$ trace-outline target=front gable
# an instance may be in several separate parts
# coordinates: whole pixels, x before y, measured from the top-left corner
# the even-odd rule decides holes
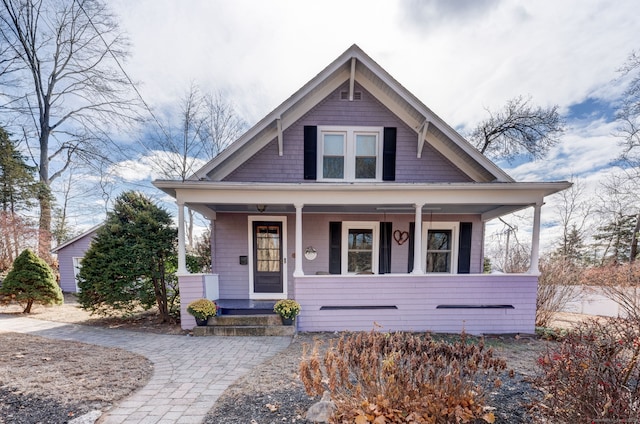
[[[355,44],[313,79],[192,176],[190,180],[215,181],[255,181],[255,173],[247,172],[248,162],[257,169],[281,172],[282,179],[272,180],[259,179],[273,182],[298,181],[300,161],[300,149],[304,149],[304,141],[300,142],[300,125],[359,125],[397,128],[402,138],[396,170],[405,170],[407,175],[396,180],[408,182],[513,182],[508,175],[480,153],[453,129],[397,82]],[[275,154],[283,160],[275,161]],[[408,162],[411,155],[416,159]],[[427,161],[420,161],[425,155]],[[429,171],[424,174],[425,165]]]
[[[472,179],[438,151],[431,144],[425,143],[422,147],[421,155],[417,158],[416,133],[365,89],[356,83],[355,87],[356,99],[350,102],[346,95],[350,86],[345,82],[310,111],[283,132],[283,156],[279,155],[277,136],[273,138],[265,147],[248,159],[222,180],[232,182],[267,182],[302,183],[319,177],[305,178],[305,160],[323,160],[317,157],[321,149],[316,148],[311,159],[305,159],[305,126],[320,134],[323,129],[340,128],[348,129],[357,128],[379,129],[390,128],[395,129],[394,160],[390,165],[395,172],[394,178],[384,180],[406,183],[424,182],[428,183],[455,182],[472,182]],[[383,134],[380,134],[380,145],[378,149],[378,166],[382,166],[382,144]],[[321,142],[321,137],[317,137],[315,144]]]

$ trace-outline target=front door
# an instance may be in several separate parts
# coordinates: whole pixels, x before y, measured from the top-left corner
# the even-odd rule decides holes
[[[258,294],[283,294],[283,247],[282,222],[274,221],[253,221],[253,293]]]

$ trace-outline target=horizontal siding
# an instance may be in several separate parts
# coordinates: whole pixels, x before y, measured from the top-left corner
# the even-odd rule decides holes
[[[245,299],[249,297],[249,265],[239,265],[239,256],[249,255],[248,232],[248,214],[218,213],[212,235],[212,254],[213,272],[219,275],[220,297],[224,299]],[[309,246],[314,247],[318,253],[316,259],[310,260],[303,257],[302,264],[304,275],[313,275],[329,271],[329,223],[333,221],[359,221],[392,222],[392,230],[409,231],[409,222],[414,221],[414,216],[409,214],[370,214],[366,215],[346,214],[307,214],[303,213],[303,249]],[[471,265],[471,273],[480,273],[482,269],[482,237],[483,225],[478,215],[437,215],[425,214],[422,219],[426,222],[450,221],[457,222],[473,222]],[[295,215],[287,213],[287,257],[288,293],[290,298],[295,295],[293,273],[295,266]],[[407,272],[408,263],[409,243],[399,244],[392,240],[391,265],[391,272],[399,274]]]
[[[296,278],[296,300],[301,303],[302,311],[298,320],[300,331],[320,331],[367,330],[381,328],[386,331],[428,331],[450,333],[458,333],[464,329],[471,334],[496,333],[533,333],[535,329],[535,310],[537,290],[537,277],[530,275],[486,275],[428,276],[389,275],[385,276],[309,276]],[[514,309],[435,309],[439,305],[451,304],[488,305],[504,304],[513,305]],[[398,309],[350,310],[319,310],[323,306],[396,306]]]
[[[329,247],[328,243],[329,227],[329,221],[361,221],[392,222],[392,231],[398,230],[402,232],[409,232],[409,223],[415,220],[414,215],[404,214],[307,214],[303,213],[303,247],[312,246],[319,252],[317,257],[313,262],[303,258],[303,270],[306,275],[314,275],[320,272],[327,272],[329,268]],[[439,215],[423,214],[423,222],[472,222],[472,238],[471,273],[482,273],[483,254],[482,249],[483,225],[479,216],[475,215]],[[392,240],[391,273],[406,273],[408,265],[409,241],[401,245]],[[294,245],[289,246],[294,250]]]
[[[213,272],[219,275],[220,299],[247,299],[249,295],[249,265],[240,265],[238,257],[249,255],[248,232],[248,214],[218,213],[215,221],[212,239]],[[329,223],[333,221],[359,221],[392,222],[393,230],[409,231],[409,223],[415,219],[411,214],[373,214],[365,215],[343,214],[302,214],[302,249],[312,245],[318,253],[315,260],[302,259],[302,268],[306,276],[329,272]],[[430,222],[473,222],[471,262],[471,273],[478,273],[482,272],[482,223],[478,215],[426,215],[422,216],[426,226]],[[296,289],[293,276],[295,265],[295,215],[289,214],[287,218],[287,261],[286,265],[289,297],[294,297]],[[391,272],[397,274],[407,273],[409,250],[409,243],[399,244],[392,240],[391,245]]]
[[[283,132],[283,142],[284,156],[279,156],[277,141],[275,138],[265,147],[224,179],[225,181],[244,182],[310,182],[303,179],[303,129],[305,125],[397,127],[396,182],[471,182],[470,178],[426,142],[421,157],[417,159],[417,132],[406,125],[372,95],[356,84],[356,91],[362,91],[362,100],[349,102],[340,99],[340,92],[348,89],[348,83],[336,90],[313,109]]]
[[[73,258],[76,257],[83,258],[91,243],[96,232],[94,232],[60,249],[57,253],[59,268],[60,280],[59,284],[63,292],[67,292],[76,293],[76,283],[74,273]]]
[[[215,223],[215,231],[213,237],[215,241],[215,254],[213,258],[213,272],[220,275],[220,297],[226,299],[245,299],[249,297],[249,265],[239,265],[239,256],[249,256],[247,236],[248,230],[247,214],[218,214]]]
[[[187,312],[187,308],[188,304],[197,299],[204,298],[204,275],[200,274],[184,275],[179,276],[180,304],[180,308],[181,328],[187,330],[191,329],[196,325],[194,317]]]
[[[213,272],[219,275],[220,299],[249,299],[249,268],[252,264],[240,265],[239,256],[249,256],[248,225],[249,214],[218,213],[215,222],[215,230],[212,236],[212,256]],[[293,274],[295,263],[294,255],[295,249],[295,214],[284,214],[287,218],[287,250],[284,254],[287,259],[284,269],[287,274],[288,292],[289,297],[294,296]]]

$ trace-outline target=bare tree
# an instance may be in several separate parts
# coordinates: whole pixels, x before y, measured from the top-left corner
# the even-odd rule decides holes
[[[511,160],[520,155],[526,155],[533,159],[543,158],[548,153],[549,149],[557,144],[560,136],[564,130],[564,122],[559,114],[557,105],[548,108],[536,107],[530,104],[532,98],[520,96],[508,101],[502,110],[495,112],[486,109],[491,117],[479,123],[469,136],[471,142],[481,153],[490,157]]]
[[[490,238],[491,242],[486,246],[487,255],[491,258],[492,267],[506,273],[514,273],[523,272],[528,268],[530,259],[529,255],[531,247],[526,243],[520,241],[518,235],[518,226],[517,222],[524,221],[523,217],[516,214],[512,214],[505,218],[502,217],[497,219],[502,225],[491,234]]]
[[[563,260],[568,261],[575,265],[580,255],[580,245],[585,238],[588,228],[587,223],[592,207],[591,203],[585,197],[585,184],[578,180],[573,182],[572,187],[557,194],[562,200],[556,207],[556,211],[562,228],[562,234],[559,247],[557,252]]]
[[[0,107],[15,117],[14,125],[19,126],[38,169],[39,179],[44,189],[39,198],[40,213],[39,222],[40,235],[38,251],[41,257],[48,257],[51,244],[51,228],[52,198],[50,194],[51,183],[60,176],[76,161],[89,161],[102,154],[107,126],[128,121],[134,116],[137,104],[132,95],[130,83],[121,70],[119,61],[126,57],[128,44],[113,16],[101,0],[2,0],[0,11],[0,44],[8,46],[9,52],[19,58],[12,66],[9,75],[19,83],[4,95],[9,99]]]
[[[618,136],[622,137],[625,150],[622,155],[623,159],[636,166],[640,165],[640,54],[634,51],[629,56],[625,64],[619,70],[622,78],[629,78],[628,86],[623,95],[622,107],[618,110],[617,117],[620,123],[618,130]]]
[[[153,160],[157,172],[164,178],[176,178],[184,181],[198,169],[207,159],[207,150],[203,143],[204,119],[203,115],[204,101],[196,84],[192,84],[179,103],[176,114],[171,113],[164,119],[165,123],[155,122],[153,126],[153,133],[142,142],[155,152]]]
[[[210,159],[216,156],[230,144],[234,141],[247,129],[247,122],[239,116],[234,106],[224,95],[220,90],[216,92],[207,94],[204,98],[204,106],[203,129],[202,134],[205,148],[206,156]]]
[[[630,178],[628,173],[622,173],[611,175],[608,179],[600,183],[599,198],[599,204],[597,211],[603,224],[598,228],[598,232],[594,237],[604,249],[602,253],[602,265],[608,259],[615,263],[628,260],[633,261],[631,254],[637,255],[637,236],[637,232],[633,229],[638,227],[637,223],[640,216],[640,193],[633,178]]]
[[[633,185],[637,187],[640,180],[640,54],[634,51],[629,56],[626,62],[620,70],[621,76],[630,78],[627,88],[624,93],[622,105],[618,112],[617,117],[620,123],[618,130],[618,136],[622,137],[623,141],[624,151],[622,155],[622,159],[633,168],[627,174],[632,181],[634,181]],[[635,261],[638,256],[638,240],[640,237],[640,210],[638,210],[635,219],[635,224],[632,236],[630,258],[631,262]]]
[[[220,91],[210,94],[202,95],[197,85],[193,82],[180,101],[177,112],[166,117],[166,124],[154,123],[152,136],[142,142],[155,152],[153,159],[157,172],[165,178],[177,178],[184,181],[205,163],[213,158],[229,144],[235,140],[246,129],[246,123],[237,113],[231,103],[226,100]],[[194,247],[194,224],[195,214],[189,208],[186,223],[186,234],[187,242],[190,247]]]

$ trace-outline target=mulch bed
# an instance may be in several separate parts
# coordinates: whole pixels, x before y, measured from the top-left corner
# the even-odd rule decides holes
[[[334,333],[322,334],[299,334],[289,348],[255,368],[228,388],[205,419],[205,424],[235,424],[239,423],[256,424],[305,423],[309,422],[304,417],[308,408],[319,399],[307,395],[302,384],[298,378],[298,366],[304,344],[312,344],[314,339],[322,339],[325,343],[331,338],[336,337]],[[541,393],[530,383],[531,376],[535,373],[535,358],[544,347],[545,342],[535,339],[519,339],[506,337],[489,341],[492,345],[496,346],[497,356],[505,356],[508,365],[516,371],[515,377],[501,376],[502,386],[489,394],[487,405],[495,409],[496,424],[528,424],[534,422],[529,409],[534,400],[540,397]],[[477,424],[486,423],[478,419]]]

